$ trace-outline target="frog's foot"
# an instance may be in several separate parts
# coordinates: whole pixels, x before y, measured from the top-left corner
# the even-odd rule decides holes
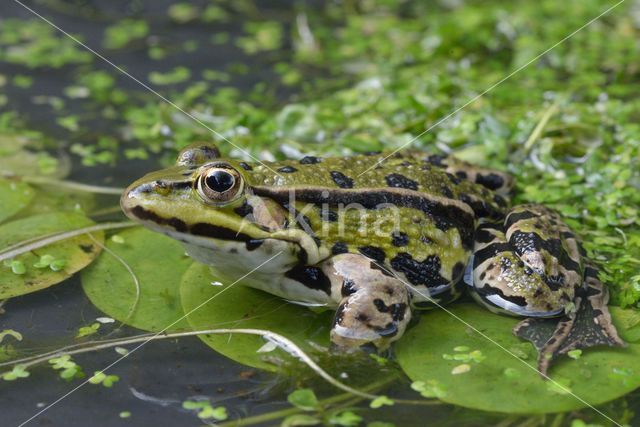
[[[539,352],[538,365],[538,371],[546,377],[550,365],[556,358],[573,350],[589,348],[597,345],[618,346],[622,347],[626,345],[619,336],[613,323],[607,307],[608,293],[601,282],[597,277],[597,269],[587,266],[585,270],[585,286],[578,290],[575,302],[577,310],[573,316],[566,315],[559,319],[529,318],[517,324],[513,331],[515,335],[531,342]]]
[[[516,330],[516,334],[532,341],[539,350],[539,370],[544,376],[554,355],[563,354],[575,348],[584,348],[604,343],[616,345],[621,342],[611,322],[606,306],[606,296],[594,270],[583,266],[584,252],[576,237],[555,212],[538,205],[521,205],[509,211],[503,224],[482,224],[476,232],[473,262],[466,276],[471,286],[474,297],[491,310],[518,316],[536,318],[563,317],[559,320],[531,320],[522,322]]]
[[[342,350],[349,350],[372,343],[378,350],[384,350],[394,341],[402,336],[411,317],[411,311],[409,303],[409,292],[403,283],[370,259],[359,254],[341,254],[322,264],[322,271],[330,278],[332,285],[332,295],[339,303],[331,332],[331,340],[334,346]]]

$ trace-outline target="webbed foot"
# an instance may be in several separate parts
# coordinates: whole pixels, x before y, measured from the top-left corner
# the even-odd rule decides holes
[[[613,323],[607,305],[609,293],[597,277],[597,270],[589,265],[585,270],[585,286],[577,291],[575,303],[577,310],[573,315],[566,315],[559,319],[529,318],[524,320],[514,327],[513,331],[514,335],[531,342],[538,351],[537,369],[543,377],[547,377],[548,370],[552,362],[560,356],[576,349],[584,349],[600,345],[625,347],[625,343],[619,336]]]

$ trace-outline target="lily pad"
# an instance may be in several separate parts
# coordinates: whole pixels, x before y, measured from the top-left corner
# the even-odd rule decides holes
[[[139,281],[140,289],[140,297],[136,304],[136,287],[133,277],[120,260],[110,254],[106,253],[81,274],[83,289],[93,304],[107,315],[131,326],[144,330],[157,332],[167,328],[171,331],[189,329],[188,324],[184,318],[179,293],[179,286],[182,275],[193,261],[185,255],[184,249],[178,242],[161,234],[140,228],[124,230],[106,241],[106,247],[112,251],[129,266]]]
[[[40,290],[60,282],[86,266],[100,253],[101,249],[96,242],[103,242],[103,232],[92,232],[95,241],[86,235],[79,236],[46,246],[18,256],[14,259],[6,261],[0,265],[0,299],[13,297]],[[86,227],[94,224],[91,220],[78,213],[54,213],[27,217],[0,225],[0,248],[4,248],[25,240],[57,232]],[[43,263],[43,258],[48,261]]]
[[[22,182],[3,179],[0,179],[0,222],[3,222],[23,209],[30,203],[34,196],[34,191],[30,186]]]
[[[640,386],[640,344],[630,342],[626,348],[595,348],[584,351],[577,359],[565,358],[558,360],[550,370],[551,381],[542,379],[535,369],[536,353],[532,345],[512,335],[511,329],[519,320],[494,314],[474,304],[464,303],[450,307],[450,311],[486,336],[481,335],[443,310],[435,310],[423,314],[418,325],[410,330],[395,346],[400,366],[412,380],[437,385],[443,392],[437,397],[446,402],[470,408],[504,413],[527,414],[561,412],[604,403],[624,395]],[[621,336],[628,341],[627,332],[621,321],[620,310],[613,310],[613,318]],[[459,370],[460,364],[468,364],[471,369]]]
[[[272,331],[288,338],[306,351],[314,350],[313,343],[326,347],[329,342],[329,330],[333,312],[315,313],[307,308],[295,305],[269,294],[237,284],[231,285],[235,280],[214,275],[207,266],[196,263],[186,271],[181,284],[182,303],[189,322],[193,329],[234,328],[254,328]],[[201,339],[214,350],[242,364],[271,371],[277,370],[277,366],[267,361],[268,356],[284,359],[290,357],[280,349],[265,347],[265,340],[258,336],[236,334],[232,335],[200,335]],[[213,285],[217,280],[225,285]],[[209,301],[201,307],[196,308],[205,301]]]

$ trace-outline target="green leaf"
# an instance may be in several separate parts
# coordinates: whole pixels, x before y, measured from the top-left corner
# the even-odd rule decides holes
[[[45,247],[17,256],[9,266],[0,264],[0,299],[8,298],[40,290],[60,282],[87,266],[101,251],[99,244],[103,239],[103,232],[91,233],[95,240],[86,235],[79,236],[49,245]],[[78,213],[53,213],[33,216],[9,222],[0,226],[0,248],[4,248],[25,240],[57,232],[86,227],[94,224],[91,220]],[[64,266],[56,271],[52,269],[41,269],[34,267],[45,253],[65,262]],[[24,270],[15,271],[15,262],[22,263]]]
[[[396,352],[400,366],[414,382],[412,388],[422,393],[435,385],[442,392],[426,392],[427,396],[437,397],[446,402],[471,408],[497,412],[530,414],[568,411],[584,407],[585,403],[568,393],[567,389],[591,405],[598,405],[621,396],[640,386],[640,345],[631,343],[627,348],[593,348],[584,351],[579,359],[562,358],[551,369],[550,376],[556,383],[543,380],[535,369],[535,350],[526,342],[530,356],[524,359],[510,355],[495,343],[506,349],[521,348],[523,343],[510,332],[519,319],[496,315],[474,304],[464,303],[451,306],[450,310],[464,321],[481,331],[496,343],[491,342],[441,310],[434,310],[423,314],[420,323],[410,330],[396,345]],[[443,358],[442,354],[449,354],[460,344],[480,352],[484,357],[472,364],[472,369],[462,375],[453,375],[452,370],[461,362]],[[620,326],[618,310],[614,310],[614,321]],[[624,338],[624,328],[617,326]]]
[[[332,425],[338,425],[346,427],[352,427],[360,425],[363,419],[362,417],[350,411],[344,411],[333,415],[329,419],[329,423]]]
[[[313,351],[314,347],[308,343],[312,341],[320,345],[329,346],[329,330],[333,313],[329,312],[319,314],[311,311],[306,308],[288,303],[282,299],[257,290],[245,287],[238,283],[231,287],[227,286],[235,281],[216,275],[212,275],[208,267],[195,262],[183,276],[180,289],[184,312],[189,313],[188,320],[193,329],[231,328],[256,328],[269,330],[289,338],[306,351]],[[276,350],[265,354],[257,352],[266,343],[261,337],[236,334],[231,336],[227,335],[211,335],[199,336],[205,343],[220,353],[240,363],[257,368],[275,371],[277,367],[265,361],[265,357],[278,357],[287,359],[288,355],[281,350]],[[212,286],[213,281],[221,281],[225,286]],[[206,301],[203,306],[194,310]]]
[[[386,396],[383,395],[378,397],[370,402],[370,407],[374,409],[381,408],[379,407],[386,406],[392,406],[394,405],[394,401],[390,399]]]
[[[25,183],[17,181],[12,181],[0,178],[0,223],[3,222],[23,209],[31,202],[35,194],[34,190],[30,186]]]
[[[25,378],[29,376],[31,374],[25,369],[24,365],[17,365],[13,367],[11,371],[2,374],[2,378],[6,381],[12,381],[21,378]]]
[[[281,427],[309,426],[317,425],[321,423],[321,420],[314,416],[306,414],[296,414],[287,417],[282,421]]]
[[[95,322],[90,325],[78,328],[78,333],[76,334],[76,338],[79,338],[89,336],[94,334],[98,331],[100,327],[100,323],[96,322]]]
[[[296,390],[289,394],[287,399],[292,405],[297,407],[306,411],[311,411],[319,409],[319,404],[316,396],[313,390],[307,388],[303,389]]]
[[[227,412],[225,407],[218,407],[206,406],[202,410],[198,412],[198,417],[201,419],[214,419],[219,421],[226,420],[228,417]]]
[[[185,319],[180,320],[184,315],[180,301],[179,286],[182,275],[193,261],[184,254],[184,250],[180,243],[161,234],[140,228],[133,228],[119,233],[120,239],[107,239],[106,246],[125,262],[132,270],[140,282],[140,298],[136,305],[136,289],[133,277],[121,262],[114,257],[106,254],[98,259],[90,268],[84,270],[81,275],[83,289],[93,304],[110,317],[147,331],[160,331],[167,327],[171,330],[190,329]],[[135,305],[135,310],[128,320],[131,310]]]

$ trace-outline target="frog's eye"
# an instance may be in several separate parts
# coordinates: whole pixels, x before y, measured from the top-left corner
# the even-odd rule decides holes
[[[215,204],[228,202],[234,199],[242,190],[243,185],[241,176],[234,169],[222,167],[211,167],[203,172],[197,181],[197,191],[201,198],[206,202]]]

